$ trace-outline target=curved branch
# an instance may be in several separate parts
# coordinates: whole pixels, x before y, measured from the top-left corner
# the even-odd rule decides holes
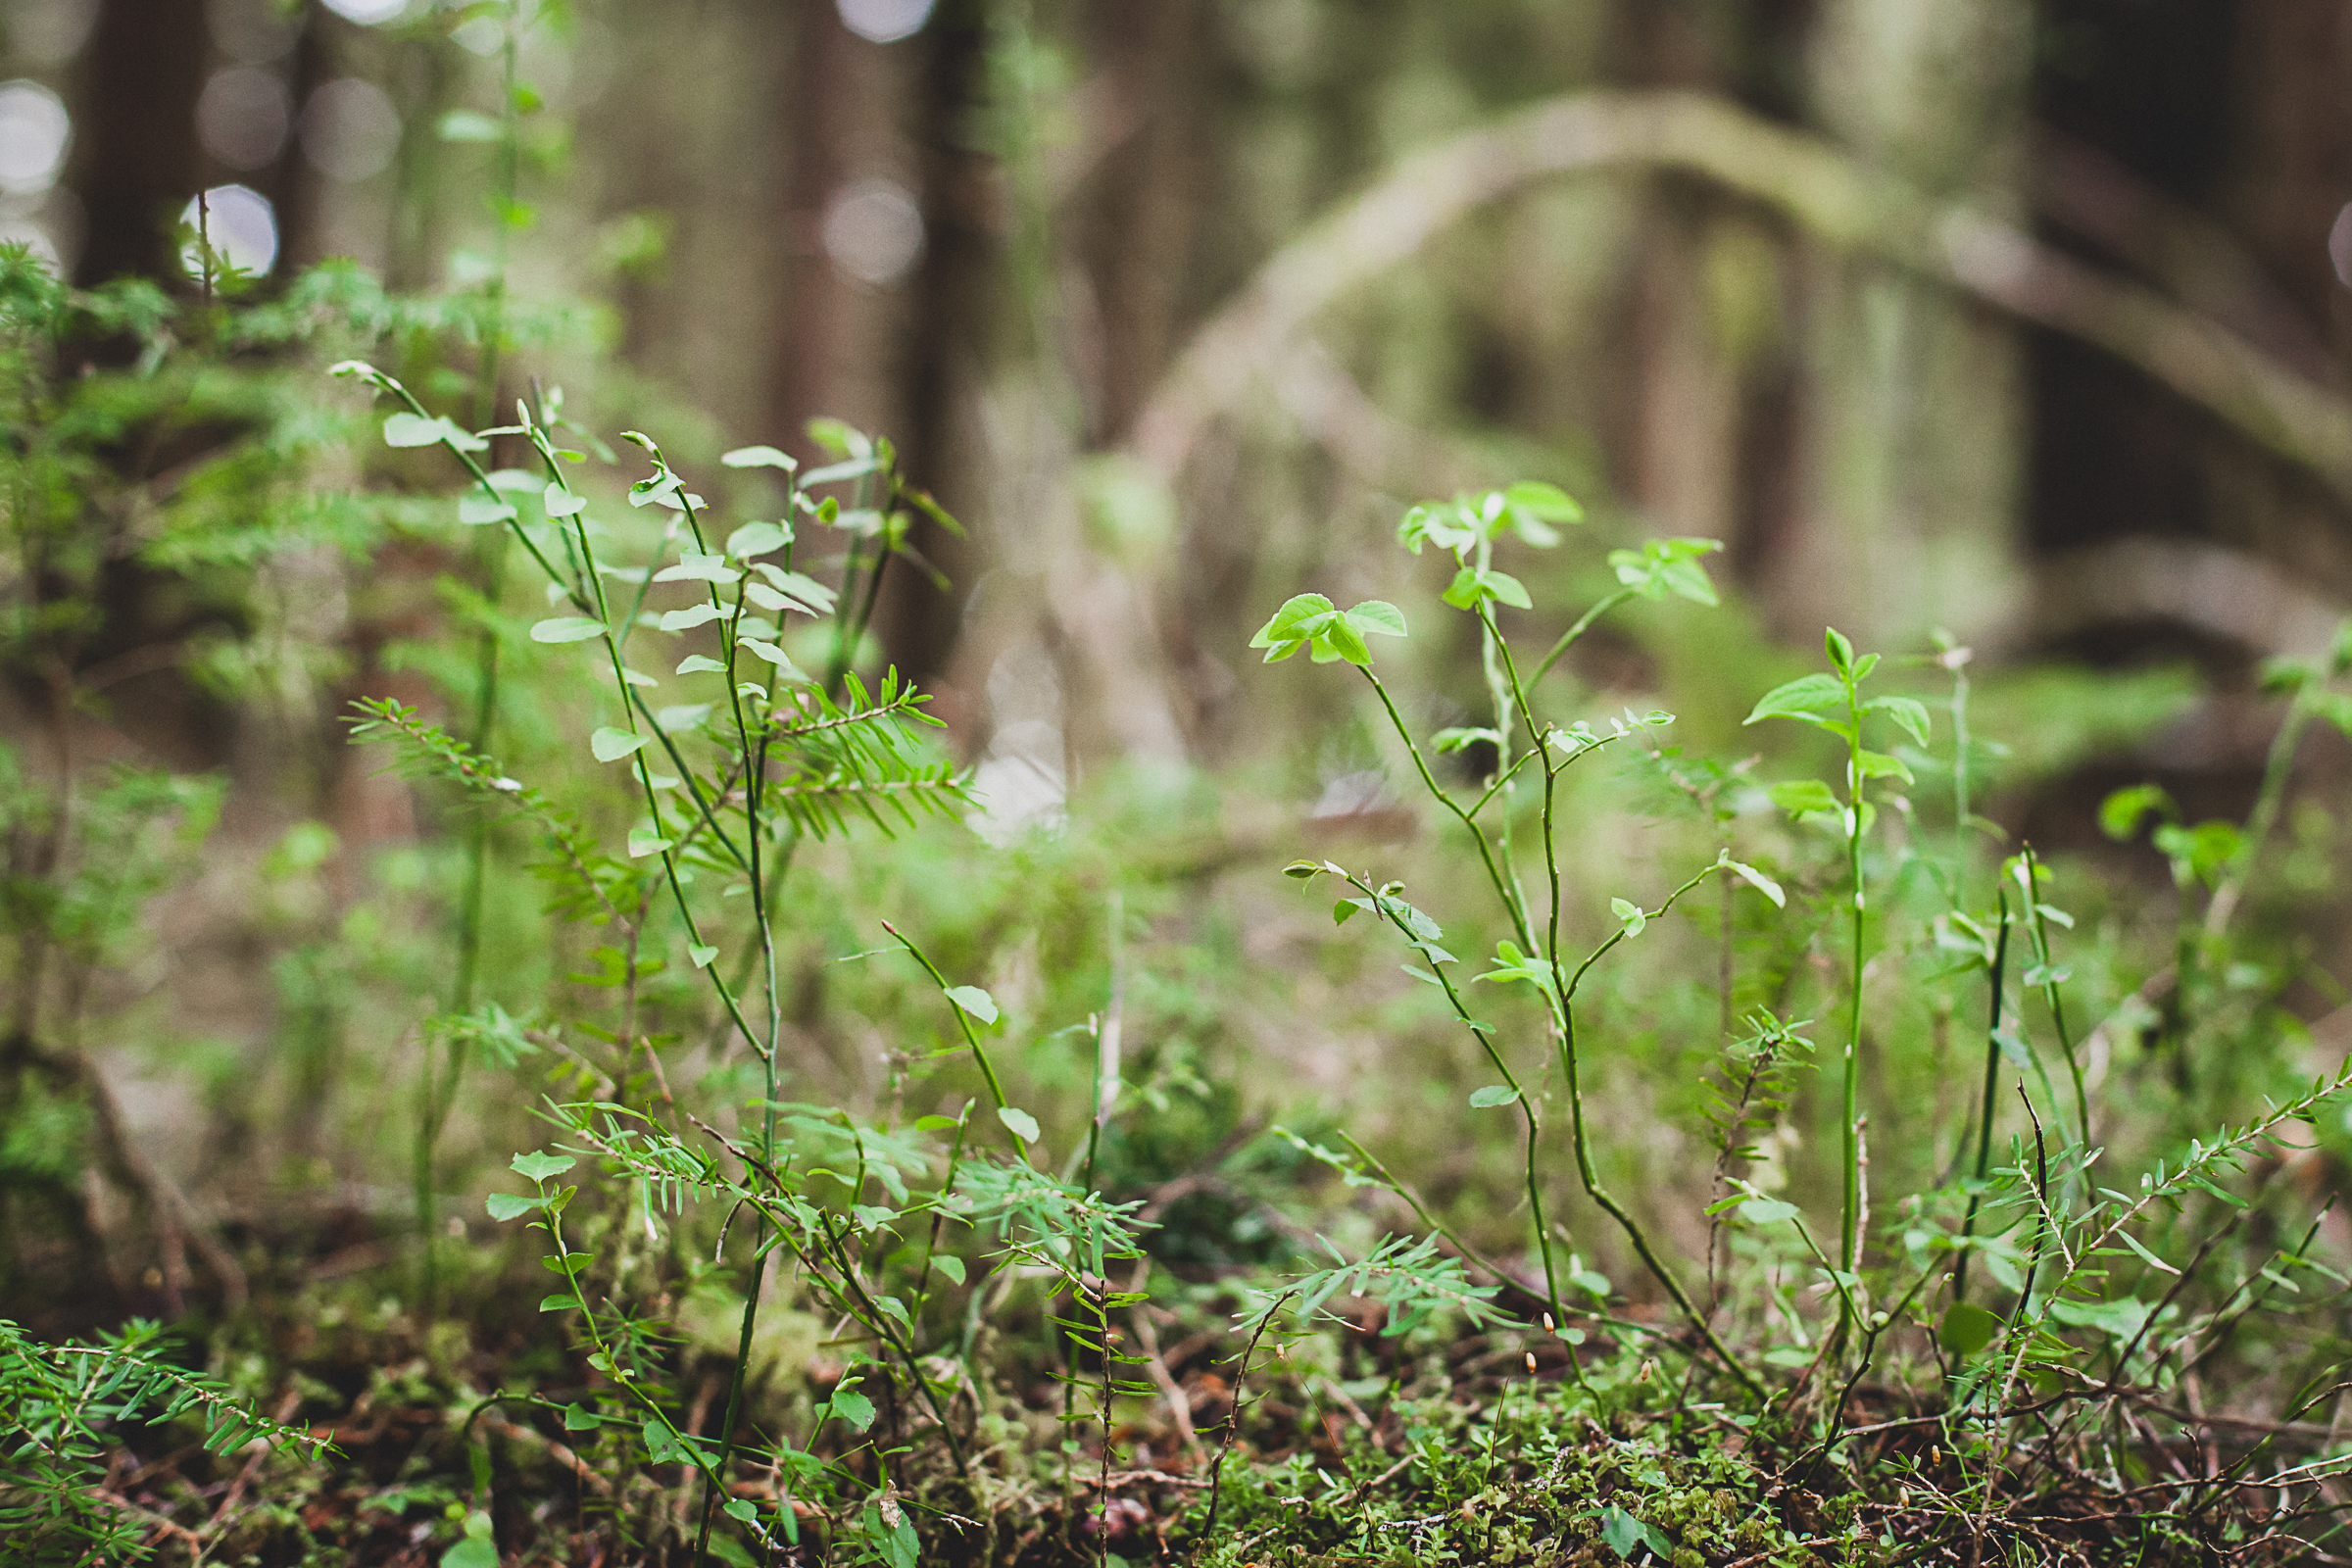
[[[1700,93],[1592,91],[1544,100],[1405,159],[1381,182],[1313,224],[1266,261],[1243,291],[1196,332],[1136,421],[1129,446],[1164,481],[1173,481],[1201,433],[1260,377],[1282,365],[1308,319],[1347,291],[1416,255],[1433,236],[1483,207],[1548,177],[1618,171],[1686,172],[1774,209],[1818,238],[1938,281],[2008,314],[2102,348],[2213,414],[2267,450],[2312,471],[2338,497],[2352,503],[2352,405],[2215,323],[2147,288],[2052,250],[2007,220],[1966,205],[1938,203],[1812,135],[1788,129]]]

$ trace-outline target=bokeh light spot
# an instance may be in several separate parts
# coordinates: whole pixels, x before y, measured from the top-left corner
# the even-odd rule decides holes
[[[367,179],[387,167],[397,151],[402,128],[400,116],[388,96],[373,83],[358,78],[343,78],[322,84],[313,92],[301,115],[299,133],[304,156],[320,172],[337,180],[349,183]]]
[[[822,227],[823,246],[834,264],[849,275],[878,287],[899,281],[921,256],[925,240],[924,223],[915,202],[902,186],[884,179],[861,179],[844,187],[827,209]]]
[[[290,97],[285,86],[273,73],[252,66],[236,66],[218,73],[210,78],[198,100],[195,117],[199,138],[209,154],[224,166],[241,171],[260,168],[276,160],[285,143],[291,117]]]
[[[70,143],[72,124],[66,106],[54,91],[30,80],[14,80],[0,85],[0,194],[21,195],[42,192],[54,183]]]
[[[241,184],[228,184],[211,188],[205,193],[202,210],[195,199],[184,208],[181,220],[193,230],[201,224],[215,251],[239,270],[258,275],[270,272],[278,251],[278,232],[272,205],[265,196]],[[192,276],[201,275],[201,257],[192,244],[183,250],[182,263]]]
[[[836,0],[841,21],[853,32],[871,41],[887,43],[907,37],[922,28],[934,8],[935,0]]]
[[[327,9],[350,21],[363,25],[375,25],[394,19],[407,9],[408,0],[324,0]]]
[[[84,43],[96,18],[97,0],[10,0],[7,9],[7,42],[12,53],[21,63],[38,68],[61,64],[76,54]]]

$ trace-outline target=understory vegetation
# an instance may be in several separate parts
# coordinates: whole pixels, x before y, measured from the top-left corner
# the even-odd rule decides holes
[[[858,1565],[2300,1563],[2348,1558],[2347,1231],[2331,1207],[2352,1145],[2351,998],[2317,935],[2341,914],[2341,810],[2309,786],[2309,759],[2352,734],[2352,641],[2261,670],[2268,765],[2227,815],[2117,766],[2198,693],[2180,673],[1985,668],[1953,638],[1865,650],[1832,627],[1794,652],[1762,633],[1699,538],[1656,537],[1539,477],[1398,508],[1337,581],[1253,583],[1264,744],[1227,770],[1100,762],[1042,813],[982,783],[989,737],[885,659],[876,607],[957,524],[884,433],[816,420],[817,463],[721,437],[659,393],[598,380],[599,312],[509,298],[504,245],[520,232],[513,8],[485,8],[507,33],[505,113],[464,127],[500,154],[485,282],[415,298],[335,263],[263,289],[190,229],[188,286],[68,287],[23,246],[0,252],[0,661],[15,722],[0,743],[8,992],[0,1053],[0,1555],[27,1563]],[[217,731],[328,731],[346,791],[397,824],[362,842],[319,816],[238,818],[223,766],[163,766],[99,743],[124,683],[168,664]],[[202,1192],[144,1142],[117,1078],[135,1068],[193,1096]],[[267,1050],[242,1054],[182,1015],[220,976],[264,976]],[[377,596],[366,640],[318,629],[336,573]],[[113,641],[129,619],[172,628],[158,652]]]

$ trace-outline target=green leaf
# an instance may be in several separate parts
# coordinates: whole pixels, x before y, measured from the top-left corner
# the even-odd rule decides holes
[[[596,1431],[603,1423],[594,1412],[575,1402],[564,1407],[563,1426],[566,1432]]]
[[[722,662],[703,655],[690,655],[677,665],[675,673],[682,675],[692,673],[708,672],[724,673],[727,667]]]
[[[1312,639],[1312,658],[1315,662],[1330,662],[1343,660],[1359,667],[1369,667],[1371,661],[1368,647],[1354,625],[1343,616],[1334,615]]]
[[[1499,746],[1501,736],[1492,727],[1451,727],[1440,731],[1432,737],[1432,746],[1443,755],[1462,751],[1472,744],[1483,742]]]
[[[1727,868],[1758,890],[1778,907],[1786,907],[1786,896],[1782,887],[1774,880],[1747,864],[1727,858],[1724,863]]]
[[[723,548],[727,556],[739,560],[746,560],[779,550],[791,541],[792,536],[775,522],[755,521],[744,524],[731,532]]]
[[[942,1253],[934,1256],[932,1260],[934,1266],[958,1286],[966,1282],[966,1272],[963,1260],[953,1254]]]
[[[1611,898],[1611,909],[1629,937],[1638,935],[1644,929],[1647,917],[1640,906],[1621,898]]]
[[[655,717],[657,725],[662,733],[669,734],[691,729],[700,724],[715,707],[714,703],[707,703],[666,706],[656,710]]]
[[[1859,675],[1854,673],[1854,653],[1850,641],[1834,627],[1825,627],[1825,651],[1832,664],[1838,670],[1859,679]]]
[[[1518,481],[1507,486],[1503,492],[1506,504],[1513,511],[1545,522],[1576,523],[1585,520],[1585,512],[1581,505],[1558,486],[1541,481]]]
[[[802,612],[821,616],[834,611],[836,591],[800,572],[785,571],[768,563],[755,564],[755,570],[774,588],[795,602],[793,607]]]
[[[602,636],[606,629],[604,623],[594,618],[574,615],[554,617],[536,622],[530,630],[531,641],[546,644],[559,644],[578,642]]]
[[[1948,1351],[1962,1359],[1983,1351],[1991,1342],[1997,1332],[2000,1320],[1988,1310],[1970,1302],[1956,1301],[1947,1306],[1938,1329],[1938,1342]]]
[[[1867,710],[1883,712],[1894,720],[1917,745],[1926,746],[1930,740],[1931,722],[1928,710],[1920,702],[1906,697],[1886,696],[1874,699],[1867,706]]]
[[[1634,1563],[1636,1550],[1642,1550],[1664,1562],[1674,1553],[1672,1544],[1656,1529],[1639,1520],[1620,1506],[1611,1505],[1600,1513],[1603,1541],[1620,1558],[1629,1563]]]
[[[718,956],[719,950],[714,946],[689,944],[688,955],[693,965],[698,969],[705,968]]]
[[[2051,1316],[2071,1326],[2092,1328],[2119,1342],[2128,1342],[2139,1335],[2153,1309],[2153,1304],[2131,1297],[2116,1300],[2093,1302],[2060,1298],[2050,1302]]]
[[[1532,597],[1522,583],[1510,574],[1491,570],[1482,574],[1484,588],[1498,602],[1519,609],[1532,609]]]
[[[1816,779],[1798,779],[1772,785],[1766,793],[1776,806],[1792,815],[1802,815],[1818,812],[1837,812],[1844,808],[1827,783]]]
[[[1024,1143],[1035,1143],[1040,1136],[1040,1128],[1034,1117],[1024,1110],[1010,1106],[999,1107],[998,1115],[1001,1122]]]
[[[1267,649],[1265,662],[1278,662],[1294,655],[1307,645],[1311,635],[1337,613],[1332,602],[1321,594],[1301,594],[1289,599],[1250,640],[1249,647]]]
[[[610,762],[632,755],[650,743],[652,737],[642,734],[636,734],[609,726],[598,728],[591,736],[591,751],[599,762]]]
[[[1740,1217],[1749,1223],[1762,1225],[1786,1222],[1799,1217],[1801,1211],[1797,1206],[1782,1200],[1766,1198],[1749,1198],[1738,1206]]]
[[[487,1196],[486,1207],[490,1217],[499,1222],[509,1221],[543,1205],[544,1200],[538,1196],[496,1193]]]
[[[510,1163],[510,1168],[529,1179],[540,1181],[575,1168],[576,1160],[571,1156],[541,1152],[514,1155]]]
[[[874,1419],[874,1406],[868,1397],[850,1389],[837,1389],[827,1402],[833,1414],[861,1433],[870,1427]]]
[[[755,445],[732,450],[721,455],[720,461],[723,466],[734,468],[760,466],[779,468],[788,472],[796,471],[799,466],[797,460],[770,445]]]
[[[683,581],[698,581],[722,585],[732,584],[741,580],[741,573],[726,564],[724,555],[699,554],[690,552],[683,555],[681,561],[655,573],[652,580],[657,583]]]
[[[1520,1099],[1519,1093],[1506,1085],[1484,1086],[1473,1092],[1468,1102],[1475,1108],[1488,1108],[1515,1102]]]
[[[493,1541],[469,1535],[443,1553],[439,1561],[439,1568],[499,1568],[499,1553]]]
[[[1909,785],[1915,782],[1909,767],[1897,758],[1866,749],[1858,752],[1857,759],[1863,778],[1894,777]]]
[[[1406,622],[1400,611],[1392,604],[1382,601],[1364,601],[1347,611],[1345,618],[1359,635],[1383,635],[1402,638],[1407,636]]]
[[[568,491],[560,483],[550,482],[543,487],[542,496],[543,508],[547,516],[556,519],[571,516],[584,511],[588,504],[586,497]]]
[[[806,682],[808,678],[779,646],[767,641],[749,636],[738,637],[738,646],[747,650],[777,668],[785,678]]]
[[[2099,808],[2098,818],[2102,832],[2111,839],[2126,840],[2135,834],[2146,817],[2152,813],[2169,818],[2177,815],[2177,808],[2169,795],[2161,787],[2151,784],[2142,784],[2115,791],[2104,800]]]
[[[659,472],[632,484],[629,494],[629,502],[633,509],[656,504],[668,504],[674,509],[680,505],[674,500],[675,493],[683,486],[679,475],[667,472]]]
[[[1768,716],[1791,716],[1812,713],[1844,706],[1848,697],[1844,683],[1837,676],[1815,673],[1799,677],[1775,688],[1760,699],[1743,724],[1752,724]]]
[[[2132,1251],[2152,1267],[2168,1275],[2178,1278],[2181,1273],[2180,1269],[2159,1257],[2126,1230],[2118,1230],[2117,1236]]]
[[[1607,558],[1620,583],[1654,601],[1672,594],[1710,607],[1718,603],[1717,594],[1698,561],[1722,548],[1720,540],[1693,537],[1647,540],[1639,551],[1613,550]]]
[[[952,1003],[964,1012],[978,1018],[984,1023],[993,1024],[999,1020],[999,1009],[991,995],[984,989],[971,986],[954,986],[946,989],[945,994]]]
[[[467,495],[461,498],[459,504],[459,519],[462,524],[472,526],[489,525],[514,519],[518,515],[514,504],[475,495]]]
[[[1456,609],[1469,610],[1475,607],[1486,595],[1481,573],[1474,566],[1462,565],[1442,596],[1443,602]]]
[[[2352,695],[2330,690],[2322,690],[2309,693],[2304,700],[2316,716],[2348,736],[2352,736]]]
[[[627,837],[627,855],[633,858],[661,854],[674,847],[674,841],[661,834],[651,827],[636,827],[631,829]]]
[[[543,1298],[538,1309],[542,1314],[549,1311],[574,1309],[581,1305],[577,1297],[566,1293],[558,1293]]]
[[[712,603],[705,602],[687,608],[662,613],[659,622],[659,629],[667,632],[677,632],[724,618],[725,612]]]
[[[429,418],[406,411],[388,416],[383,426],[383,436],[387,445],[397,449],[421,448],[439,443],[458,428],[445,418]]]

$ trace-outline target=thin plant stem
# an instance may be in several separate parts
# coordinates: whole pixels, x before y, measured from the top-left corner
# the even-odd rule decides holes
[[[2010,926],[2006,887],[1999,889],[1999,927],[1989,970],[1989,1015],[1974,1174],[1976,1190],[1971,1193],[1962,1232],[1962,1242],[1954,1271],[1953,1301],[1965,1298],[1972,1241],[1982,1200],[1982,1187],[1988,1173],[1998,1069],[2002,1052],[2000,1041],[2005,967]]]
[[[780,998],[773,932],[762,866],[762,791],[770,728],[764,723],[755,744],[744,714],[744,697],[738,682],[739,645],[732,628],[743,612],[740,587],[725,642],[725,677],[738,745],[745,760],[744,797],[748,879],[764,974],[767,1008],[761,1109],[761,1156],[773,1159],[776,1112],[778,1048],[781,1029]],[[695,1555],[697,1568],[705,1561],[718,1489],[733,1455],[735,1432],[740,1418],[768,1254],[765,1215],[760,1216],[735,1362],[731,1373],[718,1457],[707,1483]],[[693,501],[680,487],[685,516],[699,547],[705,542]],[[794,495],[787,475],[787,515]],[[720,600],[715,583],[710,593],[714,605]]]
[[[950,1007],[982,1074],[994,1107],[1002,1114],[1009,1105],[992,1059],[976,1034],[964,1009],[950,997]],[[920,947],[887,920],[883,920],[883,929],[914,957],[944,993],[950,989],[947,979]],[[1004,1122],[1006,1134],[1016,1153],[1024,1163],[1034,1164],[1027,1143]]]
[[[1493,1041],[1493,1027],[1473,1018],[1443,963],[1432,962],[1430,966],[1459,1022],[1469,1030],[1511,1092],[1523,1117],[1525,1135],[1524,1183],[1545,1277],[1546,1299],[1555,1319],[1563,1313],[1557,1281],[1550,1235],[1544,1219],[1539,1162],[1540,1119],[1533,1101]],[[1413,933],[1389,898],[1352,874],[1347,879],[1372,899],[1375,909],[1409,942],[1414,940]]]
[[[1570,1105],[1573,1150],[1580,1180],[1588,1196],[1623,1229],[1646,1268],[1663,1287],[1719,1362],[1750,1393],[1761,1396],[1765,1390],[1730,1349],[1655,1250],[1639,1220],[1601,1184],[1592,1150],[1581,1080],[1572,998],[1587,971],[1626,937],[1622,926],[1583,961],[1570,980],[1557,990],[1554,1012],[1560,1058]],[[1674,890],[1646,919],[1661,919],[1683,896],[1710,875],[1726,869],[1720,859]]]
[[[1474,812],[1464,809],[1435,779],[1409,730],[1384,685],[1373,671],[1363,666],[1362,671],[1382,703],[1397,735],[1402,739],[1428,793],[1461,821],[1471,835],[1491,883],[1503,903],[1523,947],[1533,950],[1536,946],[1523,900],[1513,897],[1513,886],[1497,863],[1493,843],[1474,819]]]
[[[2298,689],[2268,750],[2263,777],[2238,849],[2206,910],[2203,930],[2208,939],[2224,936],[2241,901],[2256,860],[2276,827],[2282,809],[2294,760],[2303,735],[2316,713],[2306,694],[2324,688],[2316,678]]]
[[[1200,1538],[1202,1542],[1213,1542],[1221,1497],[1222,1473],[1236,1437],[1243,1406],[1250,1364],[1263,1336],[1275,1317],[1298,1293],[1294,1289],[1280,1297],[1258,1324],[1248,1343],[1236,1370],[1233,1397],[1225,1434],[1211,1471],[1208,1511]]]
[[[2078,1112],[2078,1128],[2082,1147],[2089,1148],[2092,1134],[2083,1071],[2067,1017],[2062,990],[2054,970],[2047,919],[2040,893],[2040,865],[2031,843],[2022,846],[2020,859],[2026,887],[2034,958],[2043,975],[2043,1000],[2050,1011],[2069,1071]]]
[[[1527,684],[1531,686],[1541,682],[1542,678],[1604,612],[1638,596],[1639,590],[1631,587],[1622,587],[1604,596],[1586,612],[1554,644],[1528,675]]]
[[[1840,1268],[1849,1276],[1854,1273],[1859,1255],[1862,1197],[1859,1138],[1859,1053],[1862,1024],[1864,971],[1866,959],[1867,902],[1862,863],[1862,843],[1866,803],[1861,742],[1863,710],[1855,680],[1846,673],[1848,801],[1845,813],[1847,875],[1851,892],[1848,1015],[1841,1059],[1840,1115]],[[1840,1346],[1852,1328],[1851,1310],[1842,1296],[1836,1340]]]

